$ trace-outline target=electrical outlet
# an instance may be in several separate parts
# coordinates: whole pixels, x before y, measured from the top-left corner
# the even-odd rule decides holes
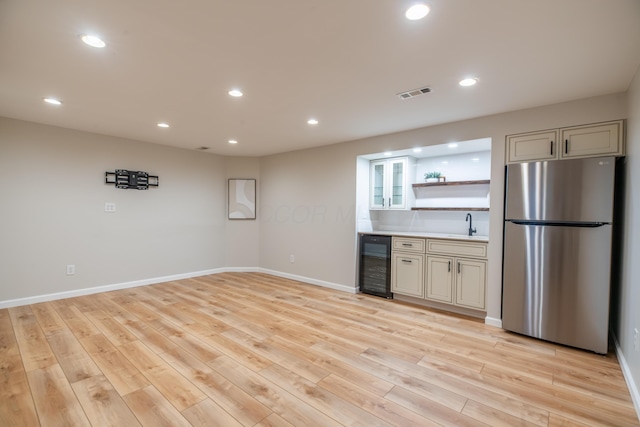
[[[67,265],[66,272],[67,275],[74,275],[75,273],[75,265],[74,265],[70,264],[72,265]]]
[[[634,328],[634,347],[635,351],[640,351],[640,336],[639,332],[637,328]]]
[[[289,257],[289,259],[290,263],[294,263],[295,261],[295,257],[292,253]]]
[[[116,212],[116,207],[115,203],[110,202],[106,202],[105,205],[104,211],[110,213]]]

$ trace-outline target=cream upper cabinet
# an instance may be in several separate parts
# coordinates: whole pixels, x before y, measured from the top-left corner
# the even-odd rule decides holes
[[[558,150],[558,130],[549,130],[547,131],[535,132],[531,133],[507,136],[507,163],[543,160],[556,159]]]
[[[508,135],[506,141],[507,163],[587,157],[592,157],[605,155],[624,156],[624,139],[623,120],[610,122],[600,123],[512,135]]]
[[[408,157],[397,158],[371,161],[370,166],[370,209],[409,209],[408,199],[409,173],[408,167],[410,162]]]
[[[574,127],[561,129],[561,141],[563,145],[560,154],[561,158],[567,158],[590,157],[604,155],[609,155],[620,156],[624,155],[622,139],[622,121],[608,123]]]

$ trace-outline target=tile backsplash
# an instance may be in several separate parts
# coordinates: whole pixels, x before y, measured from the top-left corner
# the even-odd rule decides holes
[[[371,230],[358,230],[361,231],[392,231],[415,232],[430,232],[450,234],[467,234],[469,225],[465,220],[467,213],[471,213],[473,221],[473,226],[478,231],[473,235],[488,236],[489,230],[489,211],[389,211],[375,210],[370,212],[371,226]]]

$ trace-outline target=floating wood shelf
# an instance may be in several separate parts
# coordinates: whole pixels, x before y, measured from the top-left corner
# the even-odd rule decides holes
[[[489,211],[489,207],[483,208],[485,207],[412,207],[411,210],[418,211]]]
[[[437,186],[444,186],[467,185],[471,185],[490,184],[490,180],[475,180],[471,181],[458,181],[444,182],[422,183],[418,183],[412,184],[412,188],[417,188]]]

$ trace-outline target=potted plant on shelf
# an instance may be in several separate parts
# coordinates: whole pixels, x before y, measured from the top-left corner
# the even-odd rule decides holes
[[[424,174],[425,182],[430,183],[434,182],[438,182],[441,175],[441,173],[436,171],[432,172],[428,172]]]

